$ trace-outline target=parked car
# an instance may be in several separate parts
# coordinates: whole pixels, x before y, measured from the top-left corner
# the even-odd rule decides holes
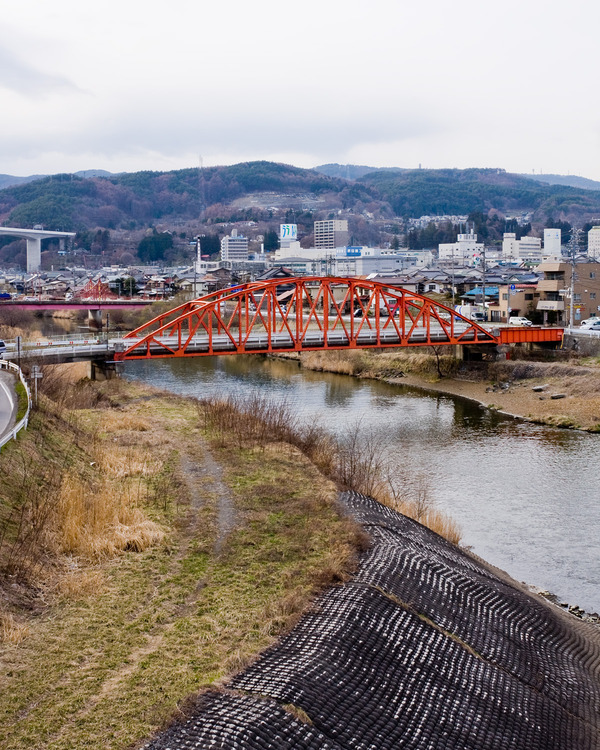
[[[514,316],[516,317],[510,317],[508,321],[508,325],[525,326],[531,326],[533,325],[531,321],[525,317]]]
[[[470,318],[474,321],[479,323],[486,322],[487,322],[486,313],[476,311],[471,313]]]
[[[593,325],[599,322],[600,322],[600,318],[598,317],[593,317],[584,320],[579,324],[581,328],[588,328]]]
[[[0,339],[0,359],[6,350],[6,345],[4,341]]]
[[[591,323],[585,326],[581,326],[584,330],[593,331],[600,331],[600,319],[597,319],[595,323]]]

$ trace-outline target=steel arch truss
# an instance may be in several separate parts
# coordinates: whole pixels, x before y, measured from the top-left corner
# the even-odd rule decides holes
[[[421,295],[379,282],[339,277],[307,277],[251,283],[221,290],[184,304],[155,318],[125,336],[123,349],[114,355],[117,360],[165,357],[178,357],[241,353],[262,353],[327,349],[343,349],[498,343],[498,337],[449,308]]]

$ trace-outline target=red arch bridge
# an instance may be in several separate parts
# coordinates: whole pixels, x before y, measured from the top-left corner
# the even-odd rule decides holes
[[[186,303],[154,318],[116,342],[115,361],[148,358],[181,357],[244,353],[292,352],[313,350],[452,345],[481,345],[535,342],[554,344],[562,342],[563,328],[498,328],[479,324],[424,296],[377,281],[335,277],[303,277],[250,283],[224,289]]]

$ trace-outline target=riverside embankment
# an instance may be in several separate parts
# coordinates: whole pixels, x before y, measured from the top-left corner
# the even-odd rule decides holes
[[[343,493],[341,505],[369,532],[373,544],[363,557],[357,574],[349,581],[324,593],[290,633],[219,690],[207,692],[190,705],[183,720],[145,746],[146,750],[177,750],[191,747],[242,748],[257,750],[264,748],[387,749],[510,750],[596,750],[600,742],[600,633],[531,595],[505,575],[447,542],[413,521],[357,493]]]
[[[330,583],[345,579],[355,567],[356,550],[364,543],[362,532],[336,509],[336,488],[296,447],[248,429],[241,434],[227,425],[236,419],[218,410],[211,415],[195,401],[123,381],[73,384],[47,367],[39,409],[33,413],[29,429],[0,453],[0,746],[5,750],[69,750],[82,747],[127,748],[171,720],[187,697],[237,671],[289,630],[317,593]]]
[[[189,720],[179,735],[168,733],[169,747],[188,747],[198,730],[225,749],[233,746],[236,731],[248,747],[473,747],[593,750],[598,737],[598,632],[532,596],[507,577],[414,522],[355,493],[345,494],[340,514],[335,487],[293,443],[282,440],[290,425],[290,412],[244,394],[245,414],[217,401],[206,406],[135,384],[113,382],[75,387],[54,383],[55,400],[44,400],[26,437],[0,456],[3,501],[2,598],[4,640],[0,654],[0,741],[3,748],[133,747],[175,716]],[[330,468],[331,443],[311,428],[300,440],[319,465]],[[370,542],[343,513],[353,514],[370,535]],[[209,707],[209,724],[194,711],[198,703]],[[355,554],[366,552],[355,579]],[[309,608],[312,597],[325,588],[327,592]],[[21,509],[10,524],[9,507]]]

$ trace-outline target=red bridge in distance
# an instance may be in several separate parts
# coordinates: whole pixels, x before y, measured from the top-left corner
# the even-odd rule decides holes
[[[150,300],[132,300],[126,299],[104,300],[98,300],[90,299],[84,300],[79,299],[75,300],[22,300],[0,301],[0,309],[4,307],[9,307],[13,309],[28,310],[87,310],[91,308],[103,310],[120,309],[135,309],[147,306],[153,302]]]
[[[86,285],[69,300],[57,299],[36,299],[34,295],[22,299],[0,300],[0,308],[4,306],[24,310],[86,310],[92,308],[96,310],[109,309],[123,309],[140,308],[152,304],[152,300],[121,298],[110,290],[109,285],[103,282],[89,280]]]
[[[115,360],[200,356],[224,354],[291,352],[336,349],[387,348],[447,345],[492,345],[534,342],[557,345],[562,342],[563,328],[524,328],[484,326],[460,315],[450,308],[421,295],[380,282],[351,278],[329,277],[305,277],[249,283],[221,290],[179,306],[157,317],[128,334],[116,345]]]

